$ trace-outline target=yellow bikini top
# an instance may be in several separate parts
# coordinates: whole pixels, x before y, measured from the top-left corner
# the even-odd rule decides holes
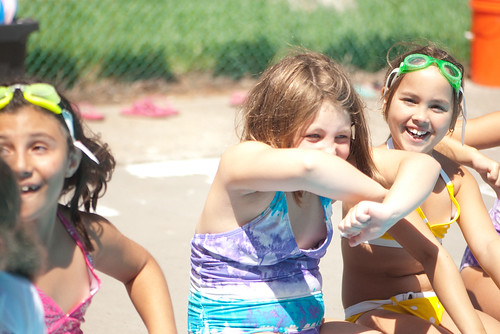
[[[429,228],[438,239],[442,239],[446,235],[447,231],[452,223],[456,222],[460,214],[460,207],[457,201],[454,196],[454,188],[453,184],[445,172],[441,169],[440,174],[444,181],[445,181],[447,190],[449,194],[450,198],[456,209],[455,217],[448,223],[438,224],[431,225],[420,207],[416,209],[417,212]]]
[[[454,188],[453,184],[445,172],[441,168],[440,174],[441,178],[445,181],[447,190],[449,194],[450,198],[456,209],[456,212],[453,219],[446,223],[430,224],[427,218],[419,206],[416,210],[419,215],[439,241],[441,242],[442,238],[446,235],[447,231],[452,223],[456,222],[459,217],[460,213],[460,207],[457,201],[454,196]],[[377,239],[371,240],[367,242],[372,245],[376,245],[390,247],[402,247],[386,232],[384,235]],[[387,148],[393,149],[392,138],[390,138],[387,143]]]

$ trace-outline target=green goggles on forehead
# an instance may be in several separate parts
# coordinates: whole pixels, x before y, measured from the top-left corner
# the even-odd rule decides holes
[[[54,114],[62,116],[73,141],[73,145],[78,148],[92,160],[97,163],[99,163],[98,159],[95,156],[83,143],[75,139],[74,130],[74,122],[72,114],[62,106],[60,97],[54,87],[45,83],[36,83],[31,85],[17,84],[10,86],[0,86],[0,109],[2,109],[12,101],[15,91],[19,90],[22,92],[24,99],[32,104],[43,108],[54,113]]]
[[[457,66],[447,61],[434,58],[430,56],[422,54],[409,54],[403,61],[398,68],[394,69],[387,78],[386,87],[387,89],[389,86],[389,82],[394,73],[396,74],[393,80],[397,78],[401,74],[424,69],[433,64],[436,64],[440,72],[447,80],[457,93],[461,90],[462,73]]]

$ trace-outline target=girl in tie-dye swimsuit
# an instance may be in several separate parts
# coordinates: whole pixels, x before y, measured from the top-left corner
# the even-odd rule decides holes
[[[111,176],[115,163],[109,149],[96,138],[83,130],[82,124],[71,103],[62,97],[53,86],[46,83],[27,83],[18,81],[0,86],[0,154],[16,174],[21,192],[20,222],[37,234],[44,261],[41,271],[35,274],[34,281],[44,305],[46,323],[49,333],[81,333],[80,327],[86,309],[99,287],[99,280],[93,268],[118,279],[125,284],[132,300],[149,330],[160,333],[176,333],[170,298],[164,277],[158,264],[144,248],[122,235],[112,224],[99,215],[89,213],[90,209],[95,210],[98,198],[102,195]]]
[[[423,187],[414,191],[402,185],[388,191],[372,179],[375,174],[361,102],[346,76],[335,62],[322,54],[306,53],[286,57],[266,70],[249,96],[243,110],[244,125],[241,142],[224,152],[191,243],[191,283],[188,312],[188,329],[190,333],[247,333],[270,332],[288,333],[349,332],[375,333],[366,328],[345,322],[325,322],[321,275],[319,271],[319,263],[332,239],[331,200],[366,200],[365,205],[381,208],[372,217],[372,231],[383,232],[392,225],[394,216],[401,217],[415,208],[429,194],[438,172],[437,162],[424,155],[397,153],[391,158],[395,166],[406,166],[397,178],[412,179],[420,166],[424,166],[430,173],[419,181]],[[347,232],[363,235],[360,226],[353,226]],[[363,172],[353,167],[346,159],[360,168]]]

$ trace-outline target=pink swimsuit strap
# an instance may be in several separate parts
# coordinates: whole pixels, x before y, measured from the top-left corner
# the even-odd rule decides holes
[[[49,334],[75,334],[82,333],[80,326],[84,319],[85,312],[91,302],[92,298],[99,289],[101,281],[95,272],[93,266],[93,262],[89,252],[85,248],[75,227],[58,211],[58,217],[66,229],[83,253],[88,268],[90,284],[90,289],[89,296],[73,308],[68,313],[64,313],[57,303],[53,301],[50,297],[37,287],[37,290],[44,306],[45,322]]]

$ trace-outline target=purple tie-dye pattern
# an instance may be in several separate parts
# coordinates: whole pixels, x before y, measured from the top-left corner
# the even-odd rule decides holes
[[[492,207],[489,212],[490,217],[494,227],[500,236],[500,201],[496,198]],[[460,268],[460,271],[466,267],[480,267],[480,265],[472,253],[469,247],[467,246],[464,252]]]
[[[316,294],[321,294],[321,276],[319,270],[319,260],[323,257],[332,238],[333,230],[331,222],[331,199],[321,198],[324,211],[324,218],[327,229],[327,237],[318,248],[303,250],[297,246],[289,220],[285,193],[277,192],[271,204],[261,215],[242,227],[225,233],[195,235],[191,243],[191,292],[212,301],[243,301],[247,300],[251,303],[264,304],[270,303],[275,307],[279,307],[280,302],[297,298],[310,297]],[[321,297],[321,303],[303,303],[308,309],[289,307],[285,310],[301,328],[307,328],[309,319],[322,319],[324,311]],[[256,318],[261,323],[255,325],[270,324],[277,328],[280,319],[272,312],[261,310],[257,307],[254,311],[263,313]],[[204,309],[202,300],[199,308]],[[195,308],[190,306],[190,312]],[[193,316],[190,321],[197,317]]]

